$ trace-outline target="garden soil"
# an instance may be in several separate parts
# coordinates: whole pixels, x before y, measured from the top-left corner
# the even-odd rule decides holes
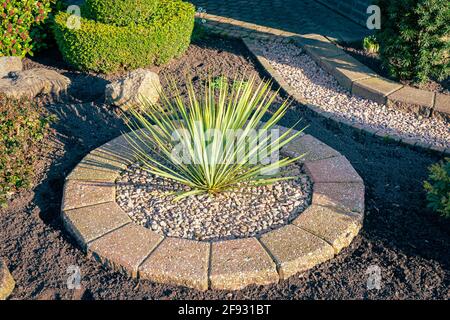
[[[0,212],[0,255],[4,256],[16,281],[16,287],[10,299],[279,299],[449,299],[450,269],[450,224],[427,209],[423,184],[428,174],[427,167],[441,159],[438,155],[367,135],[348,127],[343,127],[311,113],[302,105],[293,105],[281,124],[291,126],[301,117],[303,122],[297,127],[308,126],[306,131],[345,155],[366,182],[366,208],[364,226],[352,244],[331,260],[277,284],[265,286],[251,286],[236,292],[218,291],[200,292],[186,288],[135,280],[103,267],[99,263],[85,255],[63,227],[60,212],[62,192],[65,177],[88,152],[127,130],[116,109],[103,103],[105,84],[120,75],[107,76],[77,72],[64,64],[54,49],[32,59],[26,59],[25,68],[44,67],[53,69],[69,77],[73,81],[67,97],[58,103],[51,103],[44,96],[39,100],[43,108],[59,118],[52,125],[52,131],[42,145],[40,158],[36,165],[36,175],[33,189],[16,194],[7,207]],[[202,87],[204,77],[224,74],[231,76],[252,72],[265,77],[251,56],[240,41],[211,38],[193,43],[184,55],[165,66],[150,69],[159,73],[162,79],[173,78],[186,92],[185,81],[189,76],[197,89]],[[68,290],[74,266],[81,268],[81,290]],[[380,286],[370,286],[373,275],[370,270],[380,270]],[[286,98],[280,94],[274,108]]]

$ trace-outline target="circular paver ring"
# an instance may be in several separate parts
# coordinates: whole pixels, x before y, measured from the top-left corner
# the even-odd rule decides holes
[[[310,135],[301,134],[281,150],[285,155],[294,156],[306,153],[302,160],[306,171],[313,181],[312,205],[289,224],[257,237],[214,242],[198,241],[163,236],[134,223],[115,201],[115,182],[121,171],[135,161],[134,152],[124,134],[89,153],[74,169],[66,179],[62,204],[62,215],[65,226],[85,251],[103,264],[132,276],[157,282],[190,287],[200,290],[215,289],[237,290],[251,284],[262,285],[278,282],[332,258],[343,248],[349,245],[361,228],[364,214],[364,183],[347,159],[338,152]]]

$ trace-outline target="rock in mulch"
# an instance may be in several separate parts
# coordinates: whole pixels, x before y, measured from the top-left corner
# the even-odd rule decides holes
[[[124,111],[131,107],[141,105],[141,97],[145,97],[150,103],[156,103],[159,98],[159,93],[161,90],[161,85],[159,77],[156,73],[143,69],[138,69],[128,73],[125,77],[112,82],[106,86],[105,95],[106,103],[120,107]]]
[[[5,57],[0,57],[0,78],[6,77],[10,72],[15,72],[22,71],[22,62],[21,57],[15,56],[9,56]]]
[[[11,294],[14,289],[15,285],[15,282],[4,260],[0,258],[0,300],[6,300]]]
[[[41,68],[35,68],[29,70],[13,72],[9,72],[7,76],[0,79],[0,92],[11,98],[19,99],[23,97],[33,98],[40,94],[50,94],[57,97],[61,94],[66,92],[71,82],[68,78],[52,70]]]

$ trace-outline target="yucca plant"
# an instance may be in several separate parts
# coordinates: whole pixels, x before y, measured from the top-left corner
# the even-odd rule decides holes
[[[252,75],[249,80],[238,79],[215,82],[209,78],[205,83],[201,96],[194,91],[192,82],[187,81],[188,98],[184,100],[175,83],[170,81],[169,90],[171,97],[160,91],[160,103],[154,104],[142,97],[142,108],[130,110],[132,116],[127,118],[127,123],[133,132],[128,139],[144,169],[155,175],[173,180],[186,186],[186,190],[178,192],[175,200],[188,196],[206,193],[214,194],[246,185],[250,186],[267,185],[278,181],[293,178],[281,176],[279,169],[296,161],[301,157],[277,159],[273,161],[267,161],[272,156],[276,155],[281,148],[299,135],[301,131],[293,133],[292,128],[276,137],[271,130],[287,111],[289,104],[288,99],[274,112],[266,122],[260,122],[276,98],[277,92],[271,93],[271,83],[263,81],[258,84]],[[174,156],[174,150],[183,151],[183,156]]]

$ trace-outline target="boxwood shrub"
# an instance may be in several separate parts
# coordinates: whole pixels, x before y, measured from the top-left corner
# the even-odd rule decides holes
[[[189,45],[194,25],[195,8],[192,4],[176,0],[160,0],[158,7],[145,24],[139,24],[133,23],[126,26],[120,26],[108,24],[85,18],[81,18],[81,27],[77,29],[69,29],[66,24],[69,15],[63,11],[55,17],[54,31],[56,41],[65,60],[78,69],[109,73],[124,69],[128,70],[153,64],[158,65],[165,63],[184,52]]]
[[[147,22],[149,18],[156,11],[160,0],[86,0],[85,4],[82,9],[85,13],[85,17],[99,22],[121,26],[125,26],[134,23],[141,24]]]

